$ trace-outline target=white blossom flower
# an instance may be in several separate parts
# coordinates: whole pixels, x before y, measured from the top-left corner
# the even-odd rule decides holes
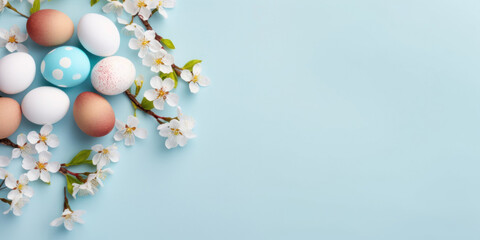
[[[167,12],[166,12],[165,8],[172,8],[175,6],[176,0],[153,0],[153,4],[155,5],[158,10],[158,11],[163,17],[168,18]]]
[[[96,177],[96,174],[89,174],[89,175],[86,182],[82,184],[74,183],[73,184],[72,183],[73,189],[72,195],[75,199],[77,195],[81,196],[90,195],[94,195],[98,190],[98,188],[93,184]]]
[[[105,168],[107,169],[100,169],[96,171],[95,177],[92,181],[92,183],[93,185],[98,187],[98,185],[102,186],[103,188],[103,182],[106,178],[108,175],[112,175],[113,174],[113,170],[109,168]]]
[[[6,49],[10,52],[18,51],[21,52],[28,52],[28,49],[21,43],[27,40],[28,36],[26,33],[22,33],[17,25],[13,25],[10,29],[10,31],[9,31],[5,29],[0,29],[0,47],[6,47]]]
[[[200,75],[201,73],[201,68],[200,64],[196,64],[193,68],[193,73],[189,70],[183,70],[181,73],[181,78],[187,82],[189,83],[189,87],[191,92],[196,94],[199,90],[199,85],[204,87],[209,85],[210,84],[210,80],[206,77],[202,75]]]
[[[145,139],[147,137],[147,133],[146,129],[140,128],[137,127],[139,123],[139,119],[133,116],[128,116],[127,123],[128,124],[125,124],[121,121],[117,119],[115,125],[118,130],[115,134],[114,137],[115,141],[120,141],[124,139],[125,139],[125,145],[128,146],[134,145],[135,141],[135,137],[137,137],[141,139]]]
[[[0,168],[0,179],[4,180],[6,186],[11,189],[12,188],[14,188],[16,183],[16,180],[12,174],[11,174],[6,170],[2,168]]]
[[[27,137],[28,141],[32,144],[35,144],[35,148],[37,152],[47,151],[48,147],[55,148],[59,146],[59,142],[58,138],[55,134],[51,134],[51,133],[53,129],[52,125],[45,125],[40,129],[40,134],[35,131],[31,131],[28,135]]]
[[[119,160],[119,153],[118,153],[116,144],[114,144],[108,147],[104,148],[102,144],[97,144],[92,147],[92,150],[97,153],[93,156],[92,162],[93,160],[93,164],[97,166],[97,170],[100,170],[105,166],[110,163],[110,161],[114,162],[118,162]]]
[[[119,23],[126,26],[123,29],[124,33],[128,35],[135,34],[136,31],[138,31],[141,33],[145,32],[145,30],[140,25],[133,22],[130,22],[126,20],[121,18],[117,18],[118,23]]]
[[[84,220],[80,218],[86,212],[82,210],[77,210],[72,212],[71,210],[67,208],[62,214],[62,216],[54,220],[50,223],[50,226],[55,227],[61,226],[63,222],[65,228],[70,231],[73,230],[74,223],[84,224]]]
[[[2,13],[5,8],[6,4],[7,4],[8,0],[0,0],[0,13]]]
[[[14,148],[12,151],[12,158],[18,158],[21,156],[24,158],[33,154],[35,154],[37,153],[33,145],[27,141],[27,137],[26,135],[22,133],[17,136],[17,146],[18,144],[19,148]]]
[[[25,196],[29,198],[33,197],[34,191],[32,187],[28,186],[29,181],[27,175],[28,174],[22,174],[18,180],[12,184],[13,183],[7,183],[6,181],[6,186],[12,190],[8,193],[7,198],[11,200],[14,200],[19,197],[24,196]]]
[[[129,48],[133,49],[134,50],[139,50],[138,56],[141,58],[144,58],[149,50],[152,52],[157,52],[161,50],[163,48],[159,41],[155,40],[156,35],[155,31],[151,30],[148,30],[144,32],[139,31],[135,31],[135,38],[130,39],[129,44]]]
[[[172,64],[174,64],[174,59],[173,55],[166,53],[168,52],[163,49],[159,49],[161,50],[155,53],[151,53],[149,52],[142,61],[143,65],[150,67],[151,67],[151,71],[156,73],[161,72],[167,74],[173,72]]]
[[[12,211],[15,216],[21,216],[22,212],[22,208],[29,202],[30,198],[23,195],[19,195],[17,198],[13,199],[10,205],[10,208],[2,214],[7,214]]]
[[[11,158],[4,156],[0,156],[0,167],[6,167],[10,164],[11,160]]]
[[[148,20],[152,13],[152,9],[156,8],[156,5],[151,1],[153,0],[125,0],[123,5],[126,12],[130,14],[130,15],[134,15],[138,14],[142,19],[147,20]]]
[[[179,98],[177,94],[170,92],[174,87],[176,83],[172,79],[168,78],[164,80],[157,76],[155,76],[150,80],[150,84],[153,89],[147,90],[144,95],[145,98],[150,101],[153,101],[153,104],[156,109],[163,110],[164,108],[164,103],[167,102],[171,107],[178,105]]]
[[[103,12],[108,13],[114,12],[119,18],[123,13],[123,6],[122,2],[115,0],[106,0],[109,2],[102,7]]]
[[[179,144],[181,147],[185,146],[188,140],[196,137],[192,130],[194,126],[195,122],[193,118],[188,116],[184,116],[181,112],[181,108],[177,108],[178,113],[178,117],[164,124],[159,125],[158,128],[160,136],[167,137],[165,144],[165,146],[169,149],[177,147]]]
[[[33,157],[29,156],[23,159],[22,166],[25,170],[29,170],[27,174],[29,181],[35,181],[40,178],[43,182],[48,183],[50,182],[50,173],[54,173],[58,172],[61,166],[59,162],[49,162],[52,156],[50,152],[46,151],[39,153],[39,159],[37,162]]]

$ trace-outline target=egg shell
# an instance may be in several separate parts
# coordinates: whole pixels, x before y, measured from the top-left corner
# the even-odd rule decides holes
[[[20,125],[21,121],[21,117],[22,115],[20,106],[17,101],[11,98],[4,97],[0,97],[0,139],[9,137],[17,130]]]
[[[90,13],[83,16],[80,20],[77,27],[77,34],[80,41],[84,48],[91,53],[95,55],[105,57],[114,55],[118,51],[120,44],[120,35],[118,30],[114,23],[109,19],[101,14]]]
[[[41,72],[45,79],[54,85],[65,88],[77,86],[86,80],[90,72],[90,62],[88,56],[83,51],[78,48],[70,46],[64,46],[55,49],[46,55],[41,64]]]
[[[91,79],[93,87],[99,92],[105,95],[116,95],[122,93],[128,89],[132,85],[134,81],[136,76],[136,72],[134,64],[128,59],[124,57],[115,56],[105,58],[96,64],[92,70],[91,75]]]
[[[27,25],[27,31],[30,38],[35,42],[40,45],[45,46],[55,46],[60,45],[68,41],[72,36],[74,32],[74,25],[71,19],[65,14],[57,10],[51,9],[43,9],[45,10],[40,10],[33,14],[28,18]]]
[[[107,135],[114,128],[115,122],[115,115],[113,109],[107,100],[98,94],[91,92],[82,92],[76,99],[73,106],[73,113],[75,121],[80,129],[85,133],[90,136],[95,137],[101,137]]]
[[[69,97],[66,93],[59,89],[54,87],[45,86],[39,87],[32,90],[26,94],[22,102],[21,106],[23,114],[30,122],[40,125],[53,124],[61,120],[65,116],[68,111],[70,103]]]
[[[0,91],[9,94],[16,94],[21,92],[28,88],[34,80],[36,71],[36,67],[35,62],[32,56],[26,53],[22,52],[17,52],[8,55],[0,59]]]

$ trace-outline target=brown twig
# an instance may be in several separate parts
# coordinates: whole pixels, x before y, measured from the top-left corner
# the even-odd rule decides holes
[[[9,139],[7,138],[3,138],[5,139],[0,139],[0,144],[1,144],[12,147],[13,148],[19,148],[21,147],[17,144],[16,144]]]
[[[79,180],[83,182],[85,182],[85,180],[81,175],[80,173],[77,173],[69,171],[68,169],[64,167],[66,165],[62,164],[60,170],[59,168],[59,172],[65,175],[69,174],[76,177]]]
[[[67,194],[67,187],[64,187],[64,210],[67,209],[69,209],[72,213],[73,211],[70,206],[68,201]]]
[[[5,6],[7,8],[15,12],[23,17],[28,19],[29,17],[24,14],[23,14],[20,12],[15,8],[8,2],[7,3]]]

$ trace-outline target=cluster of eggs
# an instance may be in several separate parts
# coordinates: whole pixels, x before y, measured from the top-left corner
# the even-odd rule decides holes
[[[120,35],[114,23],[102,15],[90,13],[82,17],[77,26],[77,35],[81,44],[85,50],[96,56],[105,57],[91,69],[90,61],[86,53],[79,48],[72,46],[60,46],[49,52],[40,63],[40,71],[44,78],[55,87],[49,86],[44,86],[36,88],[27,93],[20,104],[16,100],[6,97],[0,97],[0,108],[2,112],[0,116],[0,139],[8,137],[16,131],[21,123],[22,115],[31,122],[38,125],[53,124],[59,121],[67,114],[70,107],[70,100],[67,94],[59,88],[70,88],[81,84],[90,76],[93,87],[100,93],[106,95],[116,95],[125,91],[133,84],[136,74],[135,68],[132,62],[126,58],[118,56],[112,56],[118,51],[120,44]],[[105,136],[113,129],[115,122],[115,115],[113,109],[107,100],[99,94],[91,92],[82,92],[75,100],[73,106],[73,115],[78,127],[86,134],[95,137]],[[41,46],[50,47],[62,45],[72,38],[75,28],[71,19],[65,14],[59,11],[51,9],[45,9],[35,13],[28,19],[26,27],[29,35],[32,40]],[[8,55],[0,59],[0,92],[7,94],[17,94],[27,89],[34,81],[37,68],[34,58],[27,53],[17,52]]]

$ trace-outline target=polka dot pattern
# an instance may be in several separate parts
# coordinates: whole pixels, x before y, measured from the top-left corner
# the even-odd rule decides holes
[[[53,77],[57,80],[62,80],[63,76],[64,75],[62,70],[58,69],[55,69],[52,73]]]
[[[42,74],[47,81],[59,87],[73,87],[80,84],[86,80],[90,73],[90,62],[86,54],[78,48],[70,46],[65,46],[54,49],[46,55],[40,66]]]
[[[64,58],[60,59],[60,66],[62,66],[64,68],[69,68],[71,66],[71,62],[70,58],[66,57],[62,57]]]

